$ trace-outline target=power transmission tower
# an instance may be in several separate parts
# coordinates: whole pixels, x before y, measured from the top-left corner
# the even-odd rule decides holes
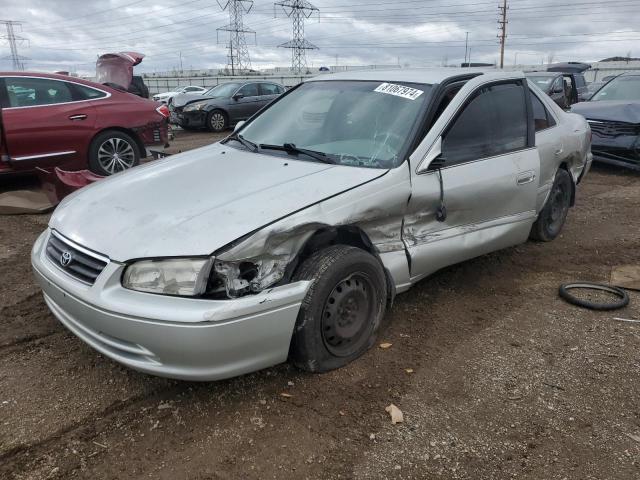
[[[14,26],[22,26],[21,22],[9,20],[0,20],[0,24],[5,24],[7,32],[5,36],[0,36],[0,38],[8,40],[10,48],[11,55],[4,58],[11,58],[13,70],[24,70],[24,63],[21,61],[27,59],[19,55],[17,47],[18,43],[21,43],[27,40],[22,37],[15,35]]]
[[[301,74],[306,72],[306,50],[314,49],[318,49],[318,47],[305,39],[304,30],[304,21],[310,17],[314,12],[319,12],[319,9],[306,0],[286,0],[275,3],[274,6],[280,6],[288,17],[292,18],[293,24],[293,39],[278,46],[292,49],[292,62],[291,66],[293,73]]]
[[[504,53],[506,36],[507,16],[507,12],[508,8],[507,4],[507,0],[503,0],[503,5],[499,7],[500,11],[500,18],[498,21],[500,34],[499,32],[498,37],[500,40],[500,68],[502,69],[504,65]]]
[[[227,26],[218,28],[216,32],[224,31],[229,33],[229,41],[228,68],[230,68],[232,76],[237,73],[247,73],[251,68],[251,64],[245,36],[247,33],[255,35],[255,31],[244,28],[243,17],[245,13],[249,13],[253,6],[253,0],[227,0],[226,2],[217,0],[220,7],[224,10],[228,10],[229,14],[230,22]]]

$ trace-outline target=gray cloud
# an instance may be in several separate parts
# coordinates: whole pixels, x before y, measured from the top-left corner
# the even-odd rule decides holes
[[[89,74],[93,71],[96,55],[110,51],[133,50],[147,55],[139,70],[148,72],[169,70],[177,66],[181,54],[184,68],[220,68],[226,64],[225,36],[221,33],[217,39],[216,29],[228,23],[228,15],[212,0],[113,0],[98,2],[75,0],[21,0],[2,6],[2,18],[24,21],[23,30],[19,34],[29,40],[19,45],[19,52],[27,58],[26,67],[35,70],[75,70]],[[479,0],[423,1],[417,0],[320,0],[313,2],[321,10],[319,22],[316,15],[306,22],[307,39],[322,48],[308,52],[308,65],[359,64],[407,64],[415,66],[441,65],[444,61],[454,64],[463,61],[465,32],[469,33],[472,60],[492,63],[498,60],[497,25],[499,0]],[[538,64],[552,56],[557,61],[575,60],[594,61],[610,56],[632,54],[640,55],[637,46],[640,39],[640,11],[635,0],[611,0],[606,2],[593,0],[510,0],[506,64]],[[247,36],[253,67],[258,68],[289,65],[290,51],[276,47],[291,37],[291,21],[277,8],[275,19],[273,2],[258,0],[245,18],[246,27],[256,30],[256,42],[251,34]],[[9,54],[8,44],[0,42],[0,58]],[[0,69],[10,69],[10,61],[1,59]]]

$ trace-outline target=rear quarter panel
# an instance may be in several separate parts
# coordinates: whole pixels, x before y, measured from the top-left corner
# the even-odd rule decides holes
[[[130,130],[137,135],[144,145],[149,145],[167,142],[168,131],[166,119],[156,111],[159,103],[137,97],[132,94],[117,92],[111,98],[104,101],[98,100],[93,102],[96,109],[97,117],[96,131],[101,131],[113,128]],[[157,135],[154,131],[160,131],[159,141]]]

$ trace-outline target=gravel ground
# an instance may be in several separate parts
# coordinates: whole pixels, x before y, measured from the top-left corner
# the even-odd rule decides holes
[[[29,272],[29,250],[36,236],[45,228],[48,215],[0,216],[0,479],[108,479],[131,478],[178,479],[424,478],[495,479],[640,479],[640,324],[613,321],[613,316],[640,319],[640,293],[631,293],[631,305],[617,312],[594,312],[567,305],[556,295],[559,283],[576,280],[608,281],[612,266],[640,262],[640,176],[615,169],[595,168],[582,184],[562,236],[550,244],[529,243],[444,269],[397,298],[379,342],[391,343],[390,348],[375,348],[346,368],[321,375],[305,374],[286,364],[235,379],[214,383],[188,383],[155,378],[123,368],[93,351],[59,325],[46,308]],[[211,133],[178,131],[170,151],[175,152],[204,145],[216,139]],[[393,425],[384,409],[392,402],[404,412],[404,422]]]

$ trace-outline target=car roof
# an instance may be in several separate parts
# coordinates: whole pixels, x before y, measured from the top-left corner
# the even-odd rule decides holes
[[[430,84],[437,84],[449,79],[459,77],[463,75],[471,74],[487,76],[489,79],[524,78],[524,74],[519,71],[503,71],[495,69],[463,68],[415,68],[409,69],[369,70],[362,70],[325,74],[311,78],[305,81],[335,81],[340,80],[361,81],[404,82]]]
[[[629,72],[625,72],[619,75],[613,75],[614,77],[623,76],[640,76],[640,72],[636,71],[627,71]]]
[[[543,76],[547,77],[552,76],[560,76],[563,74],[558,72],[537,71],[532,71],[530,72],[525,72],[526,77],[533,76]]]
[[[94,87],[104,88],[106,86],[94,82],[77,77],[65,75],[50,73],[37,72],[19,71],[21,72],[13,71],[8,72],[0,72],[0,77],[26,77],[47,78],[65,81],[69,81],[89,86]]]

